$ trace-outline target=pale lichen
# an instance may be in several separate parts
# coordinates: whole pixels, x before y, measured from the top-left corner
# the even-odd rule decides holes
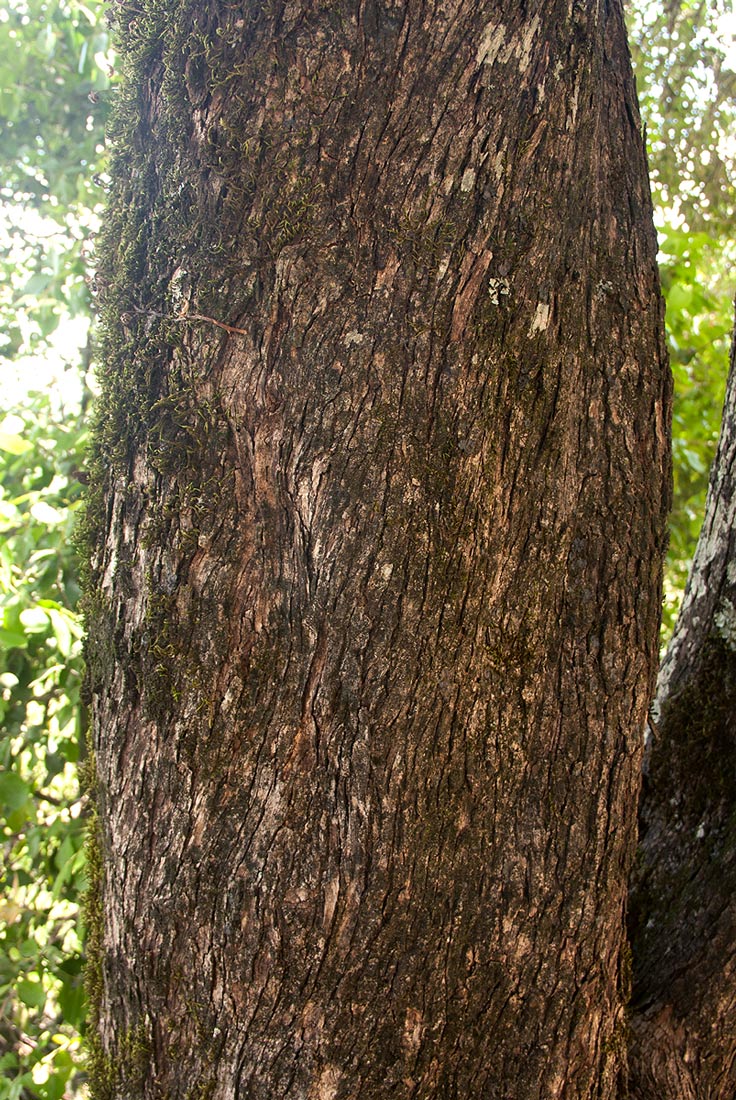
[[[492,304],[496,305],[500,304],[500,297],[507,296],[510,292],[510,284],[508,278],[503,277],[499,278],[490,278],[488,281],[489,294]]]
[[[530,330],[530,335],[540,331],[545,331],[548,327],[550,315],[550,307],[548,303],[544,302],[538,302]]]
[[[486,28],[483,34],[477,51],[476,58],[479,65],[483,64],[490,65],[494,62],[505,40],[505,28],[503,24],[490,23]]]
[[[714,622],[719,635],[730,649],[736,652],[736,608],[731,600],[725,597],[721,601],[717,610],[714,616]]]

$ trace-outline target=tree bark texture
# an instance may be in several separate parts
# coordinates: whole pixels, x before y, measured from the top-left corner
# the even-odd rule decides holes
[[[612,1098],[625,1068],[625,898],[635,843],[642,736],[655,670],[668,480],[669,383],[646,169],[620,2],[527,3],[480,0],[172,4],[135,0],[117,12],[125,75],[116,114],[117,150],[100,273],[106,340],[95,477],[90,659],[101,867],[96,952],[97,1095],[262,1100]]]
[[[734,803],[736,798],[736,365],[733,345],[722,429],[710,483],[705,518],[678,623],[660,672],[641,812],[641,850],[634,880],[632,915],[635,985],[633,1027],[634,1043],[634,1096],[649,1100],[666,1095],[689,1100],[728,1100],[736,1092],[736,880]]]

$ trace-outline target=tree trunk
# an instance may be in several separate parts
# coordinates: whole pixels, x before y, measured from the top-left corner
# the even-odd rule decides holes
[[[641,851],[634,882],[632,916],[635,975],[634,1018],[634,1097],[650,1100],[668,1095],[683,1100],[731,1100],[736,1090],[736,859],[736,655],[736,355],[733,344],[720,441],[709,487],[705,519],[677,626],[660,672],[641,812]]]
[[[625,1067],[625,893],[635,845],[642,734],[653,686],[667,502],[669,389],[649,192],[620,2],[380,1],[157,4],[130,0],[120,7],[124,77],[116,114],[117,150],[99,281],[104,301],[105,363],[89,524],[95,552],[89,599],[99,853],[91,906],[96,1096],[270,1100],[614,1098]]]

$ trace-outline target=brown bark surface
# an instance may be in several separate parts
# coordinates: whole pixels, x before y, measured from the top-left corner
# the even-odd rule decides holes
[[[677,626],[660,672],[653,739],[649,749],[641,811],[641,850],[634,881],[632,921],[634,955],[633,1096],[646,1100],[669,1096],[684,1100],[731,1100],[736,1090],[736,823],[733,812],[736,798],[736,366],[733,346],[722,430],[708,494],[705,519]]]
[[[274,1100],[613,1098],[625,1063],[625,895],[634,847],[642,736],[654,676],[668,477],[668,376],[646,172],[620,3],[401,2],[200,3],[122,5],[118,16],[126,74],[117,113],[118,149],[101,275],[106,332],[104,395],[100,407],[90,653],[101,848],[97,1092],[109,1096]]]

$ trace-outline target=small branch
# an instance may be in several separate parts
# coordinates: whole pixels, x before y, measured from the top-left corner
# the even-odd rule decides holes
[[[200,321],[212,324],[230,333],[246,336],[250,334],[245,330],[227,324],[209,316],[197,313],[183,314],[172,317],[157,311],[151,311],[145,310],[139,307],[133,307],[135,312],[141,315],[159,318],[163,320],[170,319],[180,322]],[[125,324],[129,323],[132,315],[128,313],[121,314],[121,321]]]
[[[247,331],[225,323],[208,316],[200,314],[189,314],[175,318],[176,320],[184,322],[191,321],[200,321],[210,323],[232,334],[249,335]]]

